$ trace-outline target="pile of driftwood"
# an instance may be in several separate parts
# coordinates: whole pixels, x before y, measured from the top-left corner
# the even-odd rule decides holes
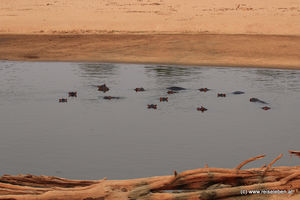
[[[248,159],[233,169],[213,168],[206,167],[199,169],[191,170],[178,173],[175,170],[173,175],[127,180],[106,180],[106,179],[94,181],[71,180],[55,177],[43,176],[23,175],[13,176],[5,175],[0,178],[0,200],[64,200],[68,199],[77,200],[202,200],[225,199],[300,199],[300,195],[297,193],[300,188],[300,166],[288,167],[272,167],[274,163],[282,157],[282,153],[270,163],[259,168],[241,169],[245,164],[263,158],[263,155]],[[300,152],[296,151],[290,151],[291,155],[295,155],[300,157]],[[260,194],[250,194],[254,191],[260,191]]]

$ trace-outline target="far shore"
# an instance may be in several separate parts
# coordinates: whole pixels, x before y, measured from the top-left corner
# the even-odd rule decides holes
[[[100,1],[96,0],[62,0],[58,1],[50,0],[46,2],[42,0],[1,0],[0,11],[0,60],[39,61],[81,61],[128,63],[144,63],[207,66],[256,67],[294,69],[300,69],[300,7],[298,2],[294,0],[273,0],[272,3],[259,0],[228,0],[224,1],[216,0],[189,0],[188,4],[178,0],[126,0],[118,1],[104,0]]]
[[[128,63],[142,63],[165,64],[206,66],[252,67],[292,69],[300,69],[300,36],[253,35],[213,34],[101,34],[89,35],[85,34],[81,35],[63,34],[58,35],[54,34],[48,35],[28,35],[0,34],[0,60],[23,61],[78,61]]]

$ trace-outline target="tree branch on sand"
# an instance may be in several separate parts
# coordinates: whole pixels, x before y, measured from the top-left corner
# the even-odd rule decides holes
[[[266,194],[265,196],[268,200],[273,199],[300,199],[300,195],[296,193],[300,188],[300,166],[296,166],[288,167],[284,166],[280,167],[273,167],[274,163],[282,157],[281,154],[269,164],[259,168],[240,169],[249,163],[265,157],[265,155],[256,156],[243,162],[233,169],[217,168],[212,168],[208,167],[185,171],[178,174],[175,170],[173,175],[152,177],[147,178],[123,180],[107,180],[105,179],[92,181],[88,180],[70,180],[62,178],[46,176],[22,175],[15,176],[9,175],[3,175],[0,179],[0,200],[64,200],[68,199],[77,200],[175,200],[193,200],[244,199],[246,193],[244,192],[253,190],[262,191],[274,191],[278,190],[287,192],[286,194],[272,195]],[[248,192],[247,199],[256,199],[254,194],[253,196]],[[300,155],[298,151],[289,151],[293,155]],[[260,195],[259,199],[263,199],[264,195]]]

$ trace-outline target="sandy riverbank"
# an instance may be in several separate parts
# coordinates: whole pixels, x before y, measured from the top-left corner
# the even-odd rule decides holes
[[[100,35],[0,35],[0,60],[9,60],[50,61],[88,61],[111,62],[146,63],[176,64],[193,65],[220,66],[257,67],[300,69],[300,36],[282,36],[248,35],[194,34],[140,34],[136,35],[130,34],[104,34]]]
[[[149,63],[197,65],[247,66],[258,67],[287,68],[300,69],[300,0],[274,0],[270,1],[252,0],[203,0],[205,1],[191,0],[187,3],[177,0],[124,0],[120,1],[106,0],[46,0],[1,0],[0,7],[0,60],[60,61],[89,61],[112,62]]]

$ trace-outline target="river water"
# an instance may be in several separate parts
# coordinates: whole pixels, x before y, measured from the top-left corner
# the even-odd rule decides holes
[[[271,69],[176,66],[168,66],[141,64],[79,63],[59,62],[14,62],[0,61],[0,174],[21,174],[49,175],[79,179],[100,179],[104,177],[111,179],[122,179],[171,174],[173,170],[179,171],[209,166],[230,168],[234,167],[244,160],[257,155],[266,154],[266,158],[247,165],[249,167],[259,167],[272,160],[282,152],[285,156],[276,164],[281,165],[300,165],[300,159],[288,157],[288,150],[300,150],[300,71]],[[174,94],[168,94],[166,87],[179,86],[187,89]],[[105,84],[111,89],[105,93],[97,91],[97,85]],[[259,98],[269,104],[249,102],[250,97]],[[78,98],[68,97],[68,91],[78,91]],[[157,104],[157,109],[147,109],[147,104]],[[207,107],[207,111],[202,113],[196,110],[201,106]],[[115,96],[121,98],[110,100],[102,99],[106,96]],[[59,103],[58,98],[69,98],[67,103]],[[246,93],[237,96],[231,93],[238,90]],[[138,87],[144,87],[146,91],[142,92],[133,91]],[[211,90],[205,93],[197,89],[206,87]],[[168,97],[168,102],[160,102],[159,97]],[[226,93],[226,98],[217,97],[217,93]],[[270,106],[270,110],[262,110],[262,106]]]

